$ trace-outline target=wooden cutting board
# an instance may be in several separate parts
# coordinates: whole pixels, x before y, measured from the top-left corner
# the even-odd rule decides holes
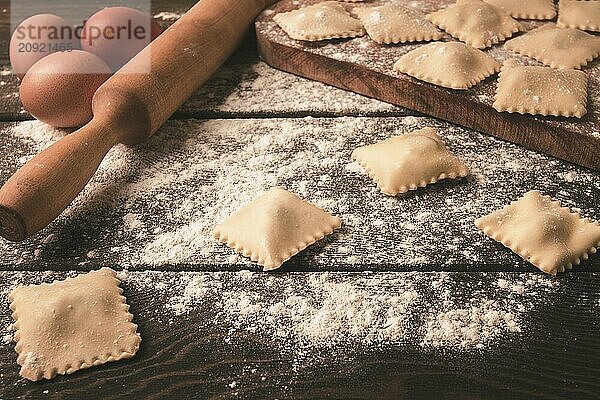
[[[283,0],[262,13],[256,21],[256,30],[259,52],[267,63],[276,68],[420,112],[513,142],[595,170],[600,170],[600,63],[598,59],[583,69],[589,76],[588,114],[581,118],[547,117],[496,112],[492,107],[498,75],[489,78],[470,89],[463,91],[448,89],[417,80],[409,76],[393,71],[393,63],[403,55],[424,44],[379,45],[365,36],[359,38],[316,42],[305,42],[291,39],[272,19],[275,14],[292,10],[304,5],[318,3],[320,0]],[[400,0],[399,2],[427,13],[435,11],[455,1],[451,0],[424,0],[420,1]],[[513,57],[524,64],[539,65],[536,61],[510,52],[500,44],[485,51],[500,62]],[[355,7],[383,4],[382,0],[367,3],[342,3],[350,11]],[[526,29],[529,30],[548,22],[521,20]],[[452,40],[448,35],[444,40]]]

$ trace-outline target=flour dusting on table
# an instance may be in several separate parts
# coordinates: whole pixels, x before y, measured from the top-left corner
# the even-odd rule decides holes
[[[220,325],[230,333],[245,332],[267,337],[284,348],[303,349],[343,345],[360,346],[415,346],[425,349],[448,348],[459,350],[471,350],[489,348],[503,340],[519,340],[521,333],[529,330],[529,318],[540,302],[551,302],[552,295],[560,288],[558,279],[541,275],[507,273],[466,275],[441,272],[421,273],[292,273],[277,275],[241,271],[236,273],[172,273],[169,282],[156,278],[156,273],[127,272],[122,276],[130,286],[143,288],[159,282],[159,290],[169,290],[172,294],[163,306],[168,318],[171,322],[204,309],[207,304],[215,314],[214,324]]]
[[[320,83],[277,70],[261,61],[245,65],[224,65],[182,108],[182,112],[206,109],[216,112],[224,112],[240,114],[253,114],[316,115],[364,115],[376,113],[380,115],[406,114],[405,109],[393,105]],[[226,93],[223,89],[234,85],[236,89]]]
[[[88,186],[60,218],[32,241],[38,243],[35,251],[2,241],[5,262],[25,264],[52,259],[52,249],[66,246],[70,228],[84,226],[103,239],[83,242],[75,263],[114,262],[129,268],[172,265],[220,269],[259,268],[246,258],[239,256],[212,238],[211,231],[215,225],[272,186],[280,185],[342,219],[342,229],[293,258],[287,265],[313,270],[340,269],[353,270],[376,269],[470,269],[523,267],[525,262],[479,232],[474,225],[475,218],[500,208],[529,190],[538,189],[576,210],[600,193],[600,182],[595,173],[490,137],[429,118],[411,117],[377,118],[346,117],[336,118],[197,120],[170,121],[148,142],[135,148],[119,145],[111,150]],[[381,194],[350,156],[354,148],[424,127],[435,126],[450,150],[466,162],[471,172],[469,178],[439,183],[405,196],[389,197]],[[25,159],[63,135],[34,120],[17,124],[6,133],[27,146],[15,153]],[[599,209],[580,209],[585,217],[600,219]],[[50,243],[45,240],[51,232],[55,236]],[[97,257],[85,257],[92,250]]]
[[[165,21],[175,21],[182,17],[185,14],[181,13],[177,13],[168,11],[163,11],[153,15],[153,18],[158,19]]]

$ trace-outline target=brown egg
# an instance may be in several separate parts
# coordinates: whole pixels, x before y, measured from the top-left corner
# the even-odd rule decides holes
[[[10,61],[14,72],[22,79],[29,68],[39,60],[49,54],[59,51],[71,50],[80,48],[80,42],[77,34],[71,25],[64,19],[52,14],[38,14],[26,19],[16,27],[11,38],[9,48]]]
[[[20,97],[24,108],[38,119],[56,127],[77,127],[85,124],[93,117],[91,103],[93,95],[98,87],[109,78],[111,72],[105,62],[93,54],[79,50],[69,52],[60,52],[51,54],[43,58],[33,65],[25,75],[20,86]]]
[[[137,10],[126,7],[108,7],[97,12],[86,21],[81,36],[81,48],[95,54],[104,60],[111,68],[115,72],[124,65],[162,32],[160,25],[149,16]]]

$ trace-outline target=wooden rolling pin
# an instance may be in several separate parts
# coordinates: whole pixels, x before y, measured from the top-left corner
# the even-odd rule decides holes
[[[92,106],[94,117],[87,125],[58,141],[25,164],[0,188],[0,235],[10,240],[20,241],[34,234],[54,220],[81,191],[91,178],[108,151],[117,143],[134,144],[147,140],[177,109],[183,102],[201,86],[235,49],[257,15],[275,0],[200,0],[197,4],[100,87],[95,93]],[[148,72],[148,58],[151,67]]]

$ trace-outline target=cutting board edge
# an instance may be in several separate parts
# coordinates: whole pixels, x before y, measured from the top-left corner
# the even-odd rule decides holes
[[[314,80],[425,114],[529,148],[596,171],[600,171],[600,140],[568,129],[559,129],[526,115],[497,112],[491,107],[469,99],[461,99],[460,103],[444,89],[428,83],[417,81],[409,77],[403,79],[380,73],[357,64],[336,60],[271,41],[257,27],[256,31],[258,51],[262,59],[273,67],[306,78]],[[481,115],[487,115],[486,123],[480,123]],[[490,122],[494,122],[496,128],[490,128]],[[455,109],[450,111],[449,104]]]

